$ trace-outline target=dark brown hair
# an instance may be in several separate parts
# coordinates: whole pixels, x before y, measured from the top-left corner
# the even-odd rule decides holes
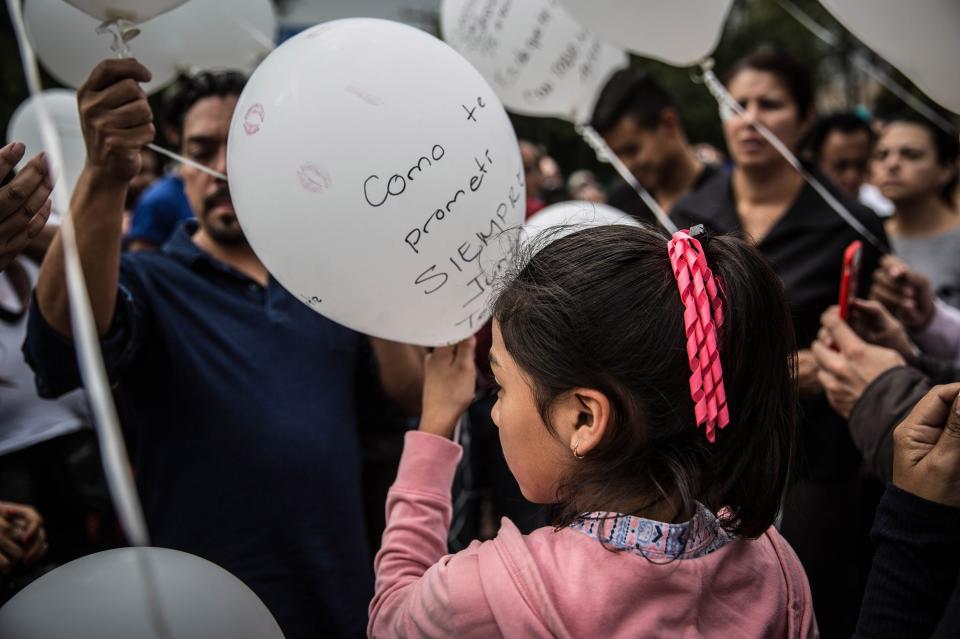
[[[954,194],[958,181],[958,174],[957,163],[960,158],[960,142],[955,131],[948,133],[926,118],[911,112],[899,112],[887,118],[884,123],[884,129],[892,124],[912,124],[925,129],[928,133],[935,153],[936,161],[939,166],[951,169],[953,175],[940,190],[939,196],[942,201],[952,208],[954,204]]]
[[[675,98],[654,79],[644,72],[629,68],[619,70],[611,76],[598,97],[591,119],[591,125],[600,135],[605,135],[620,123],[624,117],[633,118],[637,125],[646,130],[654,130],[659,126],[664,109],[672,109],[680,113]]]
[[[588,387],[604,393],[611,403],[611,421],[603,439],[562,483],[558,497],[558,526],[573,522],[584,509],[604,510],[603,503],[636,503],[639,510],[665,500],[681,513],[694,513],[697,501],[722,514],[721,525],[733,534],[756,538],[774,522],[786,484],[796,436],[793,329],[780,280],[757,250],[733,236],[700,237],[709,263],[723,290],[725,318],[718,340],[732,422],[709,444],[703,429],[696,427],[689,385],[690,370],[686,353],[682,304],[667,253],[667,236],[652,227],[606,226],[581,230],[554,240],[534,253],[536,246],[525,249],[516,273],[506,280],[493,308],[506,349],[530,380],[540,413],[551,430],[549,415],[553,402],[575,387]]]
[[[787,54],[775,51],[758,51],[738,60],[730,69],[725,78],[725,83],[728,87],[730,83],[743,70],[751,70],[769,73],[777,77],[791,97],[797,109],[798,120],[802,121],[812,112],[814,104],[814,92],[812,79],[809,69],[804,65]]]

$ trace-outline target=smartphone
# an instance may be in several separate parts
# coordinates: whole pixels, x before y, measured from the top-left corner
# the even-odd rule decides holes
[[[839,300],[839,313],[844,322],[848,320],[849,311],[852,301],[856,298],[857,293],[863,244],[860,240],[854,240],[846,249],[844,253],[841,276]]]

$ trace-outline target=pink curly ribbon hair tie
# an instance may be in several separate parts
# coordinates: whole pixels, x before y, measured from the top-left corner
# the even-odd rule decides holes
[[[689,230],[677,231],[668,242],[668,252],[684,309],[684,320],[687,352],[691,371],[690,387],[697,427],[705,423],[707,440],[714,443],[716,436],[716,427],[723,428],[730,422],[718,348],[717,331],[723,323],[723,311],[716,281],[708,265],[701,244],[694,236],[704,231],[701,224]]]

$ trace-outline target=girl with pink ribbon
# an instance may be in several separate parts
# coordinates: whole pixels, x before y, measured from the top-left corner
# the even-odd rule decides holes
[[[447,555],[453,476],[462,451],[450,438],[459,417],[475,395],[474,340],[435,350],[427,359],[420,430],[408,433],[398,475],[387,501],[387,527],[375,565],[377,580],[367,633],[379,637],[509,637],[662,636],[813,637],[817,632],[807,579],[792,549],[773,527],[787,480],[796,438],[793,330],[781,283],[761,255],[746,243],[731,237],[704,239],[699,228],[667,236],[650,227],[604,226],[534,241],[517,272],[507,279],[493,308],[493,344],[488,356],[500,390],[492,413],[510,469],[529,502],[556,504],[555,524],[524,535],[506,518],[495,538]]]

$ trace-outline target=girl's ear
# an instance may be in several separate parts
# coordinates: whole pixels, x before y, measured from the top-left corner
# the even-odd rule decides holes
[[[604,437],[610,421],[611,415],[610,403],[605,394],[594,389],[577,388],[570,391],[560,400],[555,402],[551,420],[562,440],[566,440],[572,453],[579,458],[585,457],[590,451],[594,450]]]

